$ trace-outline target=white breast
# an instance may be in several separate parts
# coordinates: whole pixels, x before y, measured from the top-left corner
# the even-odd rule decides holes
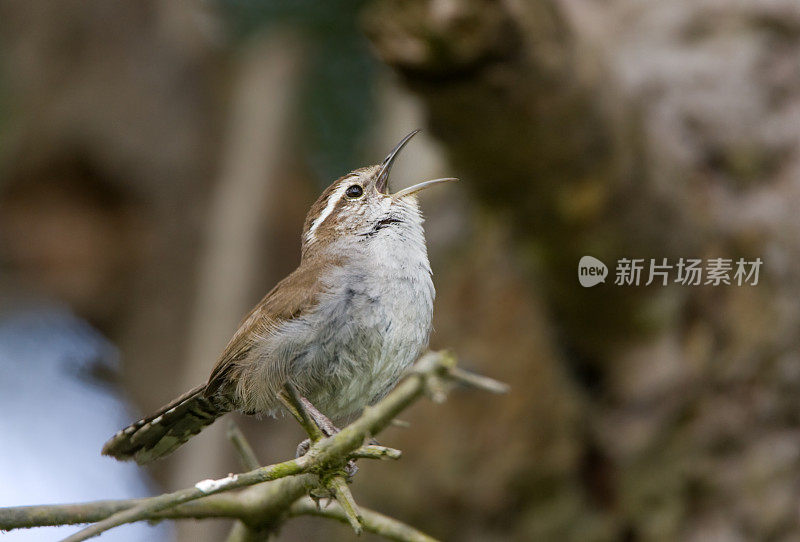
[[[302,347],[293,346],[292,350],[299,353],[291,363],[290,379],[322,412],[333,418],[346,416],[383,397],[426,346],[431,329],[434,289],[421,224],[404,224],[391,227],[354,248],[350,246],[346,265],[332,270],[325,280],[328,291],[320,297],[318,308],[306,317],[287,340],[303,342]]]

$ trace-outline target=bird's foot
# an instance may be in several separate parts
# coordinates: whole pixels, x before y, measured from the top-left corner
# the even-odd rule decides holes
[[[355,476],[359,469],[354,458],[347,461],[344,467],[344,471],[346,476],[346,481],[351,484]]]
[[[351,483],[355,475],[358,471],[358,467],[354,459],[348,460],[343,469],[348,483]],[[298,458],[306,454],[310,448],[312,444],[311,440],[307,438],[297,445],[296,456]]]
[[[301,397],[300,400],[311,418],[324,434],[329,437],[337,434],[340,430],[326,415],[321,412],[305,397]]]
[[[326,437],[330,437],[341,431],[327,416],[320,411],[305,397],[299,397],[300,401],[310,417]],[[344,467],[344,472],[348,483],[352,482],[355,475],[358,471],[358,467],[354,459],[349,459]],[[298,445],[296,452],[296,458],[306,454],[310,448],[312,443],[310,439],[306,439]]]

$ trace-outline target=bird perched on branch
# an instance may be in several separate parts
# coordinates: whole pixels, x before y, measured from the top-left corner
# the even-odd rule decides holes
[[[430,186],[455,179],[447,178],[426,181],[391,194],[387,186],[392,165],[403,147],[419,131],[414,131],[401,140],[381,164],[355,170],[332,183],[312,206],[306,218],[302,236],[302,254],[300,266],[280,282],[246,316],[221,355],[206,384],[194,388],[155,413],[118,432],[104,446],[102,453],[123,460],[135,459],[140,465],[170,453],[220,416],[235,409],[248,414],[274,414],[283,407],[279,397],[287,383],[297,389],[317,421],[333,429],[328,417],[338,419],[354,413],[385,396],[427,345],[431,327],[434,289],[416,193]]]

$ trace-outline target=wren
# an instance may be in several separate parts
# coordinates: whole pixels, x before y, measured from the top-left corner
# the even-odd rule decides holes
[[[384,397],[428,345],[435,293],[416,193],[453,178],[428,180],[392,194],[387,186],[391,168],[400,151],[418,130],[404,137],[380,165],[357,169],[332,183],[312,206],[304,223],[300,266],[275,286],[246,316],[224,350],[205,385],[198,386],[151,415],[118,432],[105,445],[101,453],[123,460],[135,459],[141,465],[170,453],[219,417],[234,409],[249,414],[277,414],[283,407],[278,395],[290,383],[321,418],[343,419]]]

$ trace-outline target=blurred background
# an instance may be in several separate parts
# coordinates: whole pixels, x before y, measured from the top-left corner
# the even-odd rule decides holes
[[[0,479],[13,492],[0,505],[115,497],[175,489],[240,470],[221,422],[146,471],[150,481],[114,482],[144,470],[121,470],[98,479],[91,495],[62,492],[74,480],[18,478],[25,457],[45,470],[99,472],[113,464],[98,454],[106,432],[82,432],[81,426],[116,427],[204,381],[242,315],[299,262],[299,238],[305,212],[324,187],[349,170],[377,162],[410,129],[424,128],[399,159],[391,180],[394,189],[437,176],[460,176],[461,183],[426,192],[422,198],[437,297],[432,348],[454,348],[465,367],[513,384],[511,394],[497,398],[459,391],[444,406],[422,401],[404,415],[412,427],[388,429],[380,440],[405,452],[400,464],[363,463],[353,489],[359,503],[410,523],[443,540],[686,541],[800,541],[800,28],[800,5],[794,0],[426,0],[320,1],[238,0],[1,2],[0,11],[0,422]],[[614,263],[620,258],[762,258],[758,286],[614,286]],[[292,421],[239,419],[264,464],[291,457],[302,434]],[[186,522],[130,539],[219,541],[229,526],[224,522]],[[350,529],[318,519],[297,519],[286,524],[281,540],[352,540]],[[576,263],[588,253],[610,265],[611,279],[589,290],[578,285]],[[102,422],[68,408],[99,394],[116,405],[86,407],[109,416]],[[93,393],[66,393],[70,377]],[[41,490],[33,497],[21,491],[35,482]]]

